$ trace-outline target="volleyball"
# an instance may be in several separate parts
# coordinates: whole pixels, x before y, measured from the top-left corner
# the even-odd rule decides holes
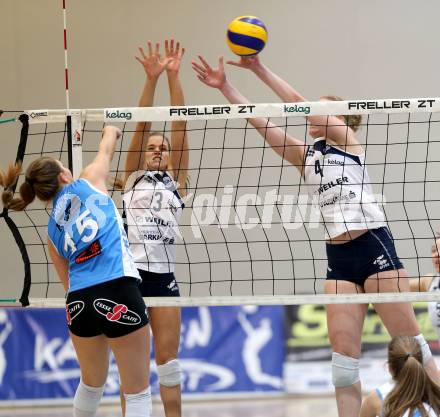
[[[267,41],[267,30],[263,22],[258,18],[254,16],[240,16],[235,19],[228,25],[227,36],[227,43],[233,53],[240,56],[252,56],[258,54],[264,47]]]

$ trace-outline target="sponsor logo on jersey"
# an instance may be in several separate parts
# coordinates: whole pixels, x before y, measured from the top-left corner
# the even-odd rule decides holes
[[[384,254],[383,254],[378,257],[377,257],[373,263],[373,264],[378,266],[380,270],[383,270],[385,268],[390,267],[390,265],[388,259],[386,259]]]
[[[89,260],[101,254],[101,246],[99,240],[97,240],[84,250],[78,255],[76,256],[75,261],[76,264],[80,264]]]
[[[340,161],[335,159],[329,159],[325,161],[327,165],[337,165],[344,166],[344,161]]]
[[[348,177],[342,177],[338,178],[325,184],[322,184],[317,190],[319,195],[320,195],[325,191],[329,190],[334,187],[337,186],[339,186],[345,183],[347,183],[349,182]]]
[[[356,193],[352,191],[350,191],[348,195],[338,195],[334,196],[329,199],[323,200],[325,201],[320,202],[320,207],[322,208],[326,206],[332,205],[338,202],[339,201],[348,201],[355,198],[356,197]]]
[[[157,217],[151,216],[135,216],[135,221],[137,225],[148,224],[153,224],[165,227],[174,227],[175,225],[176,224],[172,221],[167,221]]]
[[[105,299],[96,299],[93,303],[95,310],[100,314],[106,317],[109,321],[118,323],[126,325],[136,325],[141,322],[141,318],[137,313],[130,310],[128,308],[126,305],[117,303],[111,300]]]
[[[116,111],[112,111],[106,110],[105,113],[105,118],[108,119],[118,119],[131,120],[132,118],[132,113],[130,112],[125,112],[117,110]]]
[[[66,304],[66,316],[68,325],[71,325],[72,321],[81,313],[84,308],[84,302],[80,300],[79,300]]]

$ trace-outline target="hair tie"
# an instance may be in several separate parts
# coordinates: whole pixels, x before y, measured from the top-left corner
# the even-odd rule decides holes
[[[409,357],[413,356],[409,353],[407,355],[406,353],[405,360],[406,362],[409,358]]]
[[[34,181],[36,180],[28,177],[25,177],[25,182],[26,182],[32,187],[33,187],[36,181]]]

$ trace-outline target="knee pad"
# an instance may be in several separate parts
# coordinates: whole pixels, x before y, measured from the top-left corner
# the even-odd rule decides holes
[[[359,359],[352,358],[335,352],[333,352],[332,357],[332,382],[335,387],[346,387],[351,386],[355,384],[359,381]]]
[[[104,386],[100,387],[93,387],[85,385],[81,379],[75,394],[73,403],[74,409],[74,417],[94,417],[98,408],[100,402],[104,391]]]
[[[125,417],[150,417],[152,412],[151,392],[151,388],[149,387],[144,390],[138,393],[132,394],[124,394],[126,405]]]
[[[168,387],[172,387],[177,386],[181,384],[181,369],[179,361],[176,358],[164,364],[157,366],[158,380],[161,385]]]
[[[427,342],[422,334],[418,334],[420,335],[414,336],[414,339],[416,339],[420,346],[422,354],[423,359],[423,363],[425,366],[427,362],[432,358],[432,354],[429,346]]]

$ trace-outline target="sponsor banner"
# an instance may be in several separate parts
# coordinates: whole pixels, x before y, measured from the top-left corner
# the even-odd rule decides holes
[[[187,394],[252,392],[256,391],[277,392],[283,390],[282,375],[284,356],[283,307],[272,307],[243,306],[239,307],[193,307],[183,309],[180,353],[179,357],[183,373],[182,391]],[[0,400],[15,401],[68,400],[73,397],[80,375],[80,371],[66,325],[66,312],[62,309],[0,309]],[[105,299],[99,299],[94,302],[94,309],[111,321],[123,321],[128,325],[137,320],[136,313]],[[114,359],[112,357],[104,396],[116,398],[119,394],[119,379]],[[73,320],[85,306],[78,301],[69,305],[67,309],[67,320]],[[158,394],[156,367],[152,360],[152,392]]]
[[[286,361],[284,369],[284,378],[287,392],[299,394],[331,394],[334,390],[331,378],[331,358],[332,350],[328,338],[325,307],[320,305],[285,306]],[[386,363],[387,351],[387,344],[390,338],[381,320],[370,306],[365,320],[362,338],[362,356],[360,364],[360,373],[363,390],[367,392],[389,380]],[[440,345],[435,331],[432,327],[428,314],[426,302],[413,303],[420,329],[428,341],[433,353],[440,363]]]
[[[113,122],[165,121],[186,120],[229,119],[256,117],[276,118],[323,115],[342,115],[384,113],[427,113],[440,111],[440,98],[413,98],[411,99],[393,99],[334,101],[307,102],[293,103],[271,103],[223,105],[183,106],[170,106],[143,108],[135,107],[97,109],[53,110],[27,110],[30,124],[53,122],[64,122],[68,113],[81,117],[84,121]]]

